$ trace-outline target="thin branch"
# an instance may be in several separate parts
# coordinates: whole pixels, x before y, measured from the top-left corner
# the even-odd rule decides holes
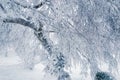
[[[81,53],[79,49],[77,48],[76,47],[77,50],[80,54],[82,56],[90,63],[91,63],[90,59],[85,55]]]
[[[44,30],[44,32],[49,33],[56,33],[56,31],[49,30],[51,31],[47,30]]]
[[[4,5],[0,4],[0,8],[4,11],[5,14],[6,12],[6,11],[3,6]]]

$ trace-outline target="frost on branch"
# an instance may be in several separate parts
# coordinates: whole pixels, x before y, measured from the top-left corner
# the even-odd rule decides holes
[[[40,46],[41,44],[45,51],[41,52],[41,50],[36,53],[40,53],[42,58],[45,54],[46,56],[44,59],[46,67],[46,72],[57,76],[58,80],[66,80],[66,79],[70,80],[70,75],[64,70],[66,69],[70,67],[71,67],[73,61],[74,65],[80,64],[80,76],[85,76],[80,78],[83,80],[86,80],[86,76],[90,76],[93,80],[95,76],[100,77],[98,76],[103,77],[100,75],[107,75],[103,73],[98,74],[100,73],[97,72],[106,72],[110,73],[114,76],[117,77],[120,73],[118,72],[119,68],[120,57],[119,53],[120,53],[120,13],[120,9],[120,4],[119,0],[50,0],[52,1],[46,0],[41,0],[37,3],[33,1],[30,2],[25,0],[19,1],[21,0],[1,0],[0,5],[0,24],[3,28],[7,23],[7,27],[9,27],[13,32],[13,30],[17,31],[19,28],[19,30],[24,27],[24,29],[20,31],[26,32],[29,29],[31,31],[28,33],[34,34],[34,37],[29,39],[29,37],[25,41],[24,43],[30,43],[33,38],[37,40]],[[28,55],[26,55],[23,60],[27,63],[27,65],[32,67],[33,68],[35,64],[34,59],[35,55],[37,54],[33,52],[36,51],[36,47],[31,45],[36,43],[32,43],[30,46],[32,51],[27,50],[28,45],[22,45],[26,47],[26,50],[20,51]],[[21,38],[21,43],[23,38],[25,37],[19,37],[17,35],[18,40]],[[105,71],[103,67],[104,65],[103,64],[107,65],[107,70],[105,67]],[[4,35],[8,36],[8,32],[6,32],[2,35]],[[16,47],[20,48],[20,44]],[[18,35],[21,35],[21,33],[18,32]],[[30,52],[31,55],[27,54]],[[1,32],[4,31],[2,29]],[[29,36],[27,33],[26,35]],[[12,36],[16,37],[15,35]],[[14,27],[19,27],[17,28]]]

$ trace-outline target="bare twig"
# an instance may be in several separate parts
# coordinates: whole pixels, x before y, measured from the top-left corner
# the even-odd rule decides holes
[[[6,12],[6,11],[3,6],[4,5],[0,4],[0,8],[4,11],[5,14]]]
[[[90,63],[91,63],[90,59],[85,55],[81,53],[79,49],[77,48],[76,47],[77,50],[80,54],[82,56]]]

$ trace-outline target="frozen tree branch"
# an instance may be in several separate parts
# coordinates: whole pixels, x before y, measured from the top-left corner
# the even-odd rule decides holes
[[[77,49],[81,56],[83,56],[91,65],[91,62],[89,58],[85,55],[81,53],[79,49],[77,47]]]
[[[50,55],[52,54],[52,48],[51,50],[52,46],[53,45],[50,45],[47,39],[47,38],[44,37],[43,33],[43,29],[40,27],[36,32],[35,30],[35,34],[40,41],[42,42],[42,44],[46,50],[47,50]]]
[[[4,19],[3,22],[8,23],[13,23],[18,24],[29,27],[30,28],[34,30],[35,32],[35,34],[37,37],[41,42],[44,47],[48,52],[51,56],[52,52],[51,47],[52,47],[48,42],[44,35],[43,34],[43,28],[42,30],[43,25],[42,25],[40,21],[39,23],[39,28],[37,29],[36,25],[34,23],[21,18],[6,18],[8,19]]]
[[[48,62],[46,70],[51,71],[48,73],[54,74],[58,74],[58,80],[66,80],[65,78],[66,76],[67,80],[68,80],[69,74],[64,71],[64,67],[65,69],[67,65],[67,63],[71,62],[70,58],[74,57],[74,61],[79,61],[81,56],[81,60],[85,61],[85,63],[81,63],[82,66],[89,67],[91,72],[91,77],[95,75],[92,75],[98,71],[99,71],[99,64],[101,61],[105,61],[110,64],[109,65],[110,69],[112,69],[116,68],[117,64],[117,58],[119,51],[119,41],[120,29],[119,25],[120,21],[119,14],[119,6],[117,6],[118,2],[117,1],[115,5],[111,0],[111,4],[108,5],[108,2],[103,0],[102,1],[96,0],[92,1],[92,0],[88,1],[80,0],[67,0],[69,1],[61,0],[52,0],[50,6],[46,3],[50,1],[46,0],[42,0],[42,2],[38,3],[32,5],[31,3],[22,4],[19,0],[7,0],[11,3],[7,6],[7,2],[3,0],[3,3],[0,3],[0,9],[2,12],[2,14],[4,10],[5,15],[0,15],[1,21],[8,24],[9,23],[19,24],[32,29],[34,32],[34,34],[41,43],[41,44],[48,53],[47,56],[49,62]],[[56,33],[51,36],[54,38],[55,39],[51,41],[51,37],[48,33]],[[53,45],[52,41],[56,41],[57,38],[57,44]],[[7,17],[5,16],[10,16],[4,19],[1,17]],[[87,63],[89,63],[89,65],[83,65]],[[40,11],[38,10],[40,7],[41,9]],[[17,16],[21,16],[23,18],[21,18]],[[86,73],[87,71],[85,67],[85,69]],[[11,16],[14,16],[14,17],[11,18]],[[43,6],[46,5],[47,4],[47,6]],[[28,42],[27,39],[26,42]],[[42,19],[42,24],[41,22]],[[107,53],[104,52],[109,52]]]
[[[37,9],[41,7],[45,4],[47,4],[45,3],[49,1],[46,0],[42,1],[42,2],[36,5],[24,5],[18,2],[13,0],[14,3],[24,8],[33,8]]]
[[[46,0],[42,2],[37,5],[35,5],[32,7],[38,9],[39,8],[45,4],[46,4],[47,0]]]
[[[47,31],[44,32],[51,33],[56,33],[56,31],[49,30]]]
[[[8,23],[14,23],[19,24],[25,26],[26,26],[35,30],[36,30],[35,25],[35,24],[24,19],[20,18],[14,18],[10,19],[12,18],[6,18],[8,19],[4,19],[3,22]]]
[[[31,6],[24,5],[17,2],[13,0],[14,3],[24,8],[31,8]]]
[[[6,12],[6,11],[1,3],[0,2],[0,7],[4,12],[5,14]]]

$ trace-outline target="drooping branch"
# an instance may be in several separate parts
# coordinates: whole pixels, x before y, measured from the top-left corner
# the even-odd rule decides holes
[[[43,25],[39,22],[39,29],[36,30],[35,33],[34,33],[41,42],[43,46],[48,52],[51,56],[52,53],[52,46],[48,41],[43,32],[43,28],[42,30]],[[41,28],[41,26],[42,26],[42,27]]]
[[[14,23],[18,24],[29,27],[30,28],[36,30],[35,25],[35,24],[31,22],[21,18],[7,18],[3,20],[3,22],[8,23]]]
[[[34,30],[35,34],[42,44],[45,49],[46,49],[51,56],[52,52],[52,45],[50,45],[50,44],[47,39],[47,37],[46,39],[43,33],[43,28],[42,30],[43,26],[41,22],[40,21],[38,26],[36,25],[34,24],[36,23],[31,22],[21,18],[6,18],[8,19],[4,19],[3,22],[8,23],[13,23],[18,24],[29,27],[30,28]]]

